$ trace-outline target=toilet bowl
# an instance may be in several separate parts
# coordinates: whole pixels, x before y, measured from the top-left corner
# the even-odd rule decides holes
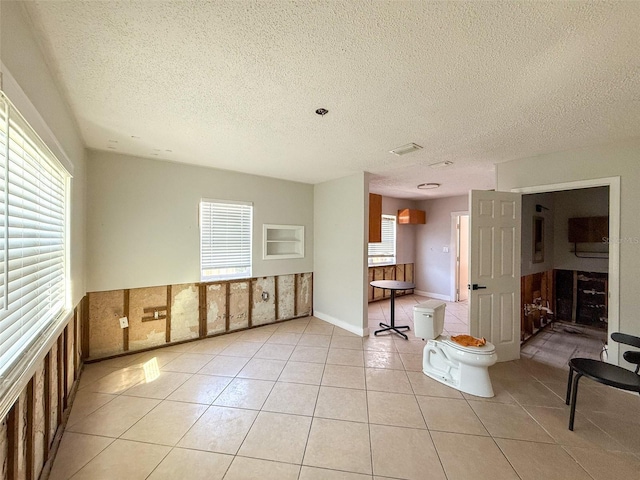
[[[442,335],[443,329],[446,303],[435,300],[430,300],[424,303],[414,306],[414,330],[416,337],[421,338],[427,341],[423,353],[423,373],[428,376],[444,384],[463,392],[482,397],[493,397],[494,395],[488,371],[488,367],[496,363],[497,357],[495,346],[488,342],[484,346],[476,347],[459,345],[447,336]]]

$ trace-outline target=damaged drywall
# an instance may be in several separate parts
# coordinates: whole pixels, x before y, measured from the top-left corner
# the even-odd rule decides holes
[[[368,272],[368,302],[384,299],[390,297],[390,290],[377,288],[373,288],[369,283],[373,281],[384,280],[393,280],[410,282],[414,283],[413,270],[414,272],[413,264],[396,264],[398,265],[385,266],[369,267]],[[396,291],[396,296],[411,293],[414,291],[412,290]]]
[[[0,423],[0,464],[1,468],[0,473],[0,480],[8,480],[8,446],[7,435],[8,431],[7,426],[7,418],[4,418]]]
[[[298,274],[296,281],[297,282],[296,295],[297,293],[296,302],[296,309],[295,316],[306,316],[312,314],[312,274]]]
[[[278,320],[282,320],[292,318],[295,316],[295,275],[285,275],[277,277],[278,306],[277,313]]]
[[[167,293],[167,287],[149,287],[145,288],[131,289],[129,295],[129,350],[137,350],[162,345],[166,343],[166,315],[168,310]]]
[[[211,284],[206,286],[206,307],[207,315],[206,319],[207,323],[207,334],[210,335],[224,332],[226,328],[226,295],[228,284],[218,283],[216,284]]]
[[[88,293],[88,317],[89,359],[97,359],[123,353],[239,330],[311,314],[313,306],[313,273],[301,273],[296,274],[198,284],[196,283]],[[119,318],[128,316],[128,328],[121,328]],[[70,332],[74,338],[76,334],[71,327]],[[74,358],[72,354],[68,362],[73,362]],[[74,380],[70,376],[68,384]]]
[[[33,448],[34,470],[34,478],[39,478],[43,466],[45,462],[45,453],[44,449],[45,437],[45,408],[44,401],[45,393],[44,364],[41,362],[33,377],[34,381],[34,412],[32,417],[33,425],[33,435],[34,443]]]
[[[116,290],[103,292],[89,293],[89,311],[90,323],[89,334],[90,342],[89,355],[92,357],[102,357],[123,352],[123,336],[119,321],[119,318],[124,316],[124,290]]]
[[[263,325],[274,322],[276,314],[275,277],[263,277],[253,280],[252,285],[253,290],[252,297],[252,306],[251,317],[253,326]]]
[[[229,331],[245,328],[249,326],[249,281],[243,281],[241,282],[234,282],[229,284]]]
[[[199,336],[199,290],[197,284],[184,284],[182,285],[173,285],[171,288],[171,304],[170,308],[171,316],[171,332],[170,339],[172,342],[196,338]]]

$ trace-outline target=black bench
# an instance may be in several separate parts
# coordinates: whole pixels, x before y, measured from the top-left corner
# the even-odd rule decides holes
[[[571,404],[569,426],[569,430],[573,431],[576,404],[578,385],[579,379],[584,376],[602,384],[629,391],[634,391],[640,393],[640,375],[621,367],[597,360],[584,358],[574,358],[569,361],[570,368],[567,387],[566,402],[567,405]],[[577,373],[574,381],[573,376],[574,371]]]

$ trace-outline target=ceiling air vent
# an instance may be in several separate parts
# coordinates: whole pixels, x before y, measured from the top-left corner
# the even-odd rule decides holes
[[[390,151],[390,153],[400,156],[403,155],[422,149],[423,147],[414,143],[410,143],[396,148]]]

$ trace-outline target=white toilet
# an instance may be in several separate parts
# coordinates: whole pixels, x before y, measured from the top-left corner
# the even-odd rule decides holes
[[[488,371],[488,367],[496,363],[497,359],[494,345],[488,342],[482,347],[463,346],[442,335],[444,324],[446,303],[435,300],[430,300],[414,306],[414,330],[416,337],[427,340],[423,355],[423,373],[436,380],[460,391],[481,397],[493,397],[494,395]]]

